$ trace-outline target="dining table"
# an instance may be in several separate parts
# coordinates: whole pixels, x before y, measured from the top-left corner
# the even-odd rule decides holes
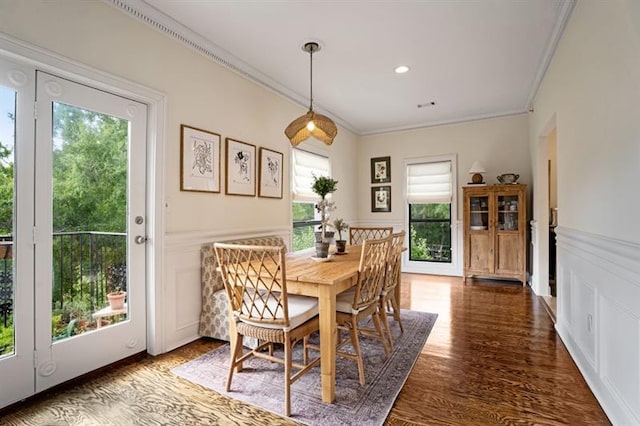
[[[335,402],[337,328],[336,323],[336,299],[337,295],[356,285],[360,260],[361,246],[347,246],[344,253],[330,253],[329,258],[321,259],[315,257],[315,249],[310,249],[287,253],[285,257],[285,268],[287,293],[317,298],[319,311],[319,325],[321,385],[322,402],[331,403]],[[233,325],[235,321],[231,321],[231,347],[234,347],[235,332]]]
[[[318,298],[319,308],[319,333],[320,343],[322,400],[327,403],[333,403],[335,399],[337,326],[336,325],[336,296],[342,292],[356,285],[361,251],[362,246],[347,246],[344,254],[332,253],[326,261],[314,257],[315,249],[294,252],[286,254],[285,263],[287,293]]]

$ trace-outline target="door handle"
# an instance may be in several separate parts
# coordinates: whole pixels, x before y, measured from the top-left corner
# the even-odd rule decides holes
[[[144,236],[143,236],[137,235],[134,240],[136,244],[144,244],[147,240],[148,239]]]

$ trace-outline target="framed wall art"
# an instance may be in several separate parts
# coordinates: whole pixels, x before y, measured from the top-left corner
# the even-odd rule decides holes
[[[371,183],[391,183],[390,166],[390,157],[383,157],[371,158]]]
[[[256,196],[256,181],[255,177],[256,163],[256,149],[255,145],[229,138],[226,138],[226,162],[225,160],[226,172],[225,193],[231,195]]]
[[[266,148],[260,147],[259,152],[258,196],[268,198],[283,198],[283,154]]]
[[[371,212],[391,212],[391,186],[379,186],[375,187],[371,187]]]
[[[221,163],[220,152],[221,137],[219,134],[181,124],[181,169],[180,190],[185,191],[205,192],[220,193],[220,167]]]

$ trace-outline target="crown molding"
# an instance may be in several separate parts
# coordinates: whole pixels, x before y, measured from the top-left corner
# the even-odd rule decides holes
[[[230,52],[211,42],[200,35],[149,5],[143,0],[102,0],[108,4],[203,55],[218,64],[248,80],[257,84],[278,95],[283,97],[307,110],[308,106],[308,98],[293,91],[241,60]],[[342,127],[359,136],[367,136],[414,130],[437,126],[454,124],[516,115],[526,113],[531,109],[540,86],[555,52],[560,39],[576,4],[576,0],[560,1],[557,6],[560,10],[552,33],[549,37],[544,55],[530,89],[526,104],[520,109],[490,114],[461,117],[455,119],[424,123],[419,123],[403,126],[366,131],[359,129],[320,105],[314,103],[314,109],[318,112],[328,116]]]
[[[467,116],[449,120],[443,120],[426,123],[422,123],[411,125],[375,130],[368,132],[360,132],[358,136],[367,136],[380,135],[390,133],[419,130],[434,127],[448,125],[467,123],[475,121],[495,119],[525,114],[529,111],[523,110],[514,110],[500,113],[471,116]]]
[[[280,83],[269,77],[240,59],[230,52],[211,42],[195,32],[154,8],[142,0],[103,0],[104,2],[129,15],[141,22],[168,36],[203,55],[229,70],[291,101],[307,110],[309,101],[307,97],[301,95],[289,89]],[[314,110],[329,117],[342,127],[358,135],[361,133],[350,124],[321,106],[314,102]]]
[[[525,110],[530,110],[533,106],[534,101],[543,79],[546,73],[557,48],[559,42],[569,20],[576,5],[576,0],[567,0],[569,1],[559,2],[557,6],[560,10],[552,33],[550,34],[545,52],[537,70],[535,79],[532,83],[526,105]]]

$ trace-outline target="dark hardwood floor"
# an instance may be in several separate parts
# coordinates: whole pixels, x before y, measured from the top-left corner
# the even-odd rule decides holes
[[[606,425],[610,423],[553,328],[553,324],[539,299],[515,282],[469,280],[463,285],[461,278],[403,274],[402,308],[439,313],[439,317],[425,347],[387,419],[387,425],[503,425],[510,424],[565,425]],[[159,357],[145,356],[89,376],[4,410],[0,412],[0,425],[198,425],[215,424],[286,425],[294,422],[225,397],[174,376],[169,369],[220,345],[217,341],[203,339]]]

